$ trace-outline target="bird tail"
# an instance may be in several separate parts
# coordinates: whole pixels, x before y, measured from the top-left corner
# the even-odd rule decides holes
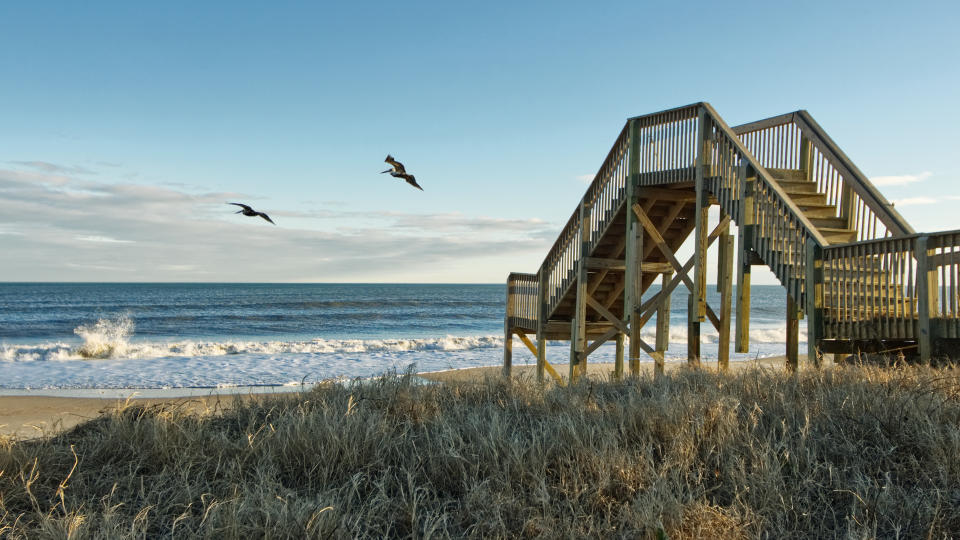
[[[389,155],[383,160],[386,162],[388,162],[393,159],[392,155],[387,154]]]

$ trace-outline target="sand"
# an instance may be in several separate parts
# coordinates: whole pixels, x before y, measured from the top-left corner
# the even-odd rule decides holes
[[[129,399],[116,398],[61,397],[53,395],[19,395],[15,396],[0,396],[0,436],[22,439],[52,435],[97,417],[107,411],[124,405]],[[202,396],[136,397],[137,391],[130,389],[129,400],[139,405],[171,404],[199,412],[227,408],[238,399],[274,395],[273,392],[239,394],[235,392],[218,393],[214,391]],[[499,376],[503,369],[499,366],[491,366],[434,372],[419,374],[424,379],[440,383],[482,381],[486,378]],[[773,357],[750,361],[730,363],[732,371],[758,367],[776,369],[783,369],[784,357]],[[588,364],[588,377],[607,380],[613,370],[613,364]],[[513,366],[513,377],[535,378],[536,368],[534,363]],[[666,365],[667,371],[686,367],[685,362],[673,362]],[[652,363],[641,363],[642,374],[651,375],[653,368]],[[553,367],[562,375],[566,376],[569,368],[566,364],[557,364]],[[705,365],[706,369],[715,369],[715,364]]]

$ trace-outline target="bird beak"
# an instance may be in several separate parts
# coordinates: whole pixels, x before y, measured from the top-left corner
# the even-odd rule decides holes
[[[387,169],[389,170],[382,171],[381,174],[390,172],[393,169]]]

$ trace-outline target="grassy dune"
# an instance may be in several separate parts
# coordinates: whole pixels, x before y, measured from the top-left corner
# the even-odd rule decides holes
[[[790,376],[769,370],[753,370],[726,376],[681,370],[655,381],[649,378],[624,383],[586,382],[573,388],[541,388],[530,382],[420,385],[410,376],[394,376],[363,385],[321,387],[304,394],[236,402],[227,410],[201,414],[173,406],[127,406],[57,436],[27,441],[0,438],[0,538],[172,537],[265,538],[338,537],[716,537],[947,537],[960,535],[960,380],[954,371],[910,367],[884,370],[850,367]]]

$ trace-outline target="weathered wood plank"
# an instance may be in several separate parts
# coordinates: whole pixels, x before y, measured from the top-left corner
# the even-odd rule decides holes
[[[732,272],[734,244],[734,236],[729,234],[729,226],[719,240],[723,249],[719,250],[720,259],[718,266],[724,269],[721,273],[723,280],[719,283],[721,300],[720,309],[721,324],[719,329],[718,348],[718,368],[722,371],[727,371],[729,367],[730,345],[732,290]]]

